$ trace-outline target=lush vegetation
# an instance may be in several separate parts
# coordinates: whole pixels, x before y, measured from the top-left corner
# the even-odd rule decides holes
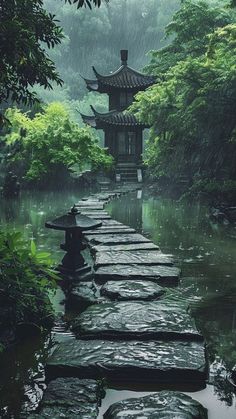
[[[20,232],[16,232],[0,231],[0,259],[1,269],[0,292],[0,328],[1,332],[0,339],[0,343],[4,345],[5,341],[4,330],[16,330],[23,325],[30,325],[40,329],[52,325],[53,315],[51,304],[48,297],[48,291],[55,288],[57,278],[51,269],[52,262],[49,254],[41,252],[37,252],[36,247],[33,241],[29,242],[24,241]]]
[[[8,147],[7,162],[9,167],[28,182],[33,181],[44,185],[50,185],[54,182],[59,183],[66,180],[66,176],[68,172],[81,171],[88,166],[94,170],[98,169],[102,167],[109,168],[112,163],[112,158],[106,154],[106,150],[100,147],[91,129],[87,128],[82,128],[70,119],[68,111],[61,103],[52,103],[49,105],[45,106],[44,110],[31,118],[28,115],[15,108],[11,108],[6,111],[6,117],[11,123],[9,131],[2,139]]]
[[[159,76],[159,82],[148,90],[137,95],[137,100],[133,107],[139,118],[153,126],[146,152],[146,161],[152,175],[165,183],[178,183],[185,178],[190,186],[201,181],[218,183],[220,188],[222,183],[227,181],[228,185],[235,186],[236,182],[236,134],[235,113],[236,77],[236,25],[235,14],[227,8],[221,8],[210,5],[205,1],[184,0],[180,9],[174,16],[172,21],[167,27],[167,36],[173,36],[171,43],[166,47],[152,53],[151,61],[146,70]]]
[[[57,23],[58,21],[54,15],[45,9],[43,0],[32,0],[28,1],[20,0],[0,0],[0,53],[1,57],[0,72],[0,100],[1,104],[7,101],[31,104],[37,100],[37,97],[31,89],[36,83],[45,88],[52,88],[51,83],[54,82],[61,85],[62,81],[57,72],[55,65],[45,50],[45,46],[51,48],[60,43],[63,37],[62,29]],[[72,3],[77,3],[78,8],[88,5],[91,9],[91,5],[100,6],[102,0],[76,0]],[[72,4],[71,0],[67,1]]]

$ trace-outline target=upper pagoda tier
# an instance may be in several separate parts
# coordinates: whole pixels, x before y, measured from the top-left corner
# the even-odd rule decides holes
[[[93,66],[93,69],[96,79],[92,80],[86,79],[85,80],[87,87],[90,91],[94,91],[102,93],[108,93],[115,89],[137,92],[143,90],[152,85],[156,82],[156,77],[144,74],[135,70],[127,65],[128,54],[128,50],[121,50],[121,64],[120,68],[116,71],[108,75],[103,75],[99,74],[97,70]]]
[[[96,129],[105,129],[109,127],[113,126],[124,128],[148,128],[148,126],[140,122],[133,114],[126,112],[121,112],[116,110],[105,113],[98,113],[91,105],[91,108],[94,114],[93,116],[90,116],[82,114],[81,115],[84,123]]]

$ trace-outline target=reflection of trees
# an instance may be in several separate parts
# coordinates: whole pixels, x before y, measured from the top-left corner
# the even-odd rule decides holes
[[[210,364],[212,364],[212,383],[216,392],[221,400],[226,402],[228,405],[232,405],[232,394],[233,390],[232,386],[227,379],[227,374],[229,374],[236,362],[236,288],[218,297],[212,298],[206,298],[194,307],[193,312],[197,325],[205,337],[207,344],[207,351]]]
[[[44,371],[42,365],[45,361],[47,354],[47,350],[44,343],[40,339],[34,338],[32,340],[26,341],[22,344],[10,349],[1,355],[1,361],[0,366],[1,370],[0,383],[0,418],[20,417],[20,412],[24,410],[29,412],[36,408],[42,396],[42,392],[44,388]]]
[[[137,230],[137,232],[142,232],[142,199],[137,199],[137,193],[133,193],[122,197],[117,202],[116,200],[111,203],[108,208],[110,208],[109,212],[110,212],[113,218],[117,220],[126,225],[128,225]]]
[[[228,299],[232,302],[227,304],[227,296],[212,299],[206,298],[196,306],[195,305],[194,313],[197,323],[206,339],[208,348],[210,361],[214,362],[215,358],[218,357],[223,360],[226,367],[230,370],[236,363],[236,292],[234,289],[234,294],[231,294]]]
[[[196,297],[201,298],[201,302],[193,304],[193,314],[197,324],[206,339],[210,364],[217,360],[218,368],[213,377],[214,387],[220,398],[231,405],[232,399],[232,387],[225,378],[226,373],[236,364],[236,290],[235,279],[236,269],[234,252],[235,242],[227,236],[223,229],[217,228],[213,230],[207,219],[208,208],[197,204],[172,201],[149,197],[143,201],[143,226],[144,234],[148,234],[151,239],[159,245],[163,251],[173,253],[182,263],[182,281],[179,289],[182,293],[183,297],[192,301],[197,301]]]

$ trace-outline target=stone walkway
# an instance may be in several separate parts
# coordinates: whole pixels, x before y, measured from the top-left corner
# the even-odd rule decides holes
[[[180,270],[175,265],[171,256],[163,254],[156,245],[133,229],[111,218],[104,208],[107,202],[118,197],[128,190],[119,190],[114,192],[101,193],[80,201],[76,205],[81,212],[103,222],[101,228],[86,233],[85,240],[94,259],[93,275],[80,282],[75,282],[74,287],[68,296],[67,304],[72,305],[80,314],[73,320],[72,329],[76,337],[57,345],[46,366],[46,377],[50,383],[41,403],[38,414],[31,415],[30,418],[62,417],[86,419],[97,417],[102,394],[96,380],[105,380],[112,385],[130,386],[138,384],[143,391],[151,385],[157,388],[171,388],[175,387],[201,389],[205,387],[208,372],[203,339],[188,311],[188,305],[176,300],[174,287],[179,284]],[[201,405],[188,396],[178,392],[162,391],[142,398],[131,399],[116,403],[109,408],[104,417],[108,419],[124,418],[160,418],[203,419],[207,418],[207,412]]]

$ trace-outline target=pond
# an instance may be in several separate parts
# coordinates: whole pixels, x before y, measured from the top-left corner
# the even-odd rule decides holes
[[[147,191],[139,191],[111,202],[107,207],[113,218],[133,227],[159,245],[163,253],[172,254],[183,270],[177,298],[189,301],[198,326],[206,338],[211,369],[209,384],[205,390],[190,394],[209,409],[209,419],[235,419],[236,403],[232,388],[227,378],[228,372],[236,363],[236,226],[213,224],[208,216],[208,208],[198,203],[185,203],[154,197]],[[47,354],[49,337],[31,340],[11,349],[2,360],[0,383],[0,414],[4,417],[16,417],[22,408],[31,410],[37,403],[45,386],[44,382],[43,363]],[[2,225],[9,225],[24,232],[25,236],[36,241],[37,247],[51,252],[55,261],[59,261],[63,255],[58,246],[63,238],[63,233],[44,229],[44,222],[64,213],[86,193],[84,192],[62,191],[49,193],[33,192],[24,193],[18,201],[8,201],[3,203],[0,210],[0,221]],[[110,404],[118,400],[143,394],[146,388],[139,388],[138,394],[134,385],[134,389],[109,389],[100,410],[100,418]],[[63,307],[60,303],[64,296],[59,291],[54,298],[54,305],[57,312],[63,311]]]

